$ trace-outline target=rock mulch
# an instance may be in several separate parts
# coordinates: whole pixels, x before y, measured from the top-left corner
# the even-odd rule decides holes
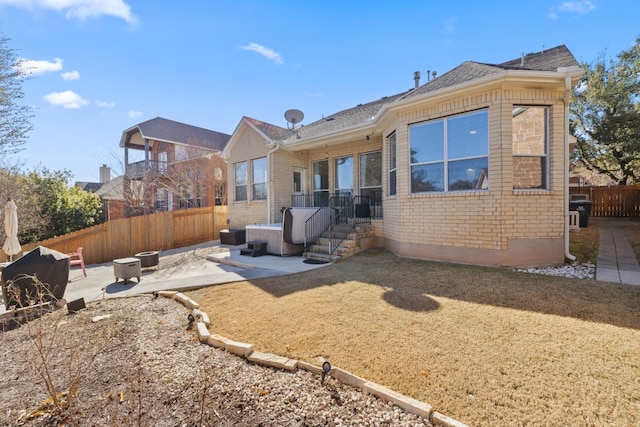
[[[62,309],[13,330],[2,332],[0,339],[0,357],[3,361],[0,377],[0,425],[14,426],[75,425],[109,426],[120,425],[187,426],[252,426],[265,425],[331,426],[346,425],[371,426],[415,426],[431,425],[424,418],[410,414],[394,405],[341,383],[329,376],[321,382],[321,375],[303,370],[288,371],[261,366],[225,351],[201,344],[194,329],[189,327],[189,309],[168,298],[142,296],[95,302],[71,316]],[[59,409],[52,402],[52,393],[46,390],[48,381],[54,387]]]
[[[518,269],[514,271],[554,276],[561,277],[583,279],[594,279],[596,267],[594,264],[588,263],[580,264],[582,263],[573,262],[575,263],[565,265],[558,267],[534,267]]]

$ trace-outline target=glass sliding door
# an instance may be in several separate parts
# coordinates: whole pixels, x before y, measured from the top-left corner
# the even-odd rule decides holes
[[[335,159],[335,192],[337,196],[351,196],[353,193],[353,182],[354,168],[353,159],[352,155],[347,157],[339,158]]]
[[[313,163],[313,192],[314,200],[313,202],[314,206],[323,206],[328,202],[329,196],[329,169],[328,160],[321,160]]]
[[[382,154],[380,150],[375,152],[361,154],[359,159],[360,173],[360,190],[359,195],[363,198],[362,202],[369,202],[371,217],[382,217]]]

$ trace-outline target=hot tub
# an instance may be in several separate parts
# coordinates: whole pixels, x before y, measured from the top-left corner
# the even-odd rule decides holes
[[[282,223],[275,223],[271,224],[260,224],[248,225],[245,227],[246,231],[246,236],[247,242],[256,241],[267,241],[267,253],[275,255],[286,256],[301,254],[304,248],[303,244],[291,244],[284,241],[283,236],[283,230]]]

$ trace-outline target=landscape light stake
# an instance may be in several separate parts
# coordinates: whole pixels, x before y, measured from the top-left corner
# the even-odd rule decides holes
[[[331,368],[331,366],[329,362],[327,361],[325,361],[322,366],[323,373],[322,374],[321,379],[321,383],[323,383],[326,375],[330,372]]]

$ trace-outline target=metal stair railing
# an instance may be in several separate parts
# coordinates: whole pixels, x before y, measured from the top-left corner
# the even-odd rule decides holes
[[[364,223],[371,224],[370,199],[368,196],[353,196],[350,194],[336,194],[329,197],[326,203],[319,207],[317,211],[305,222],[305,238],[304,251],[307,252],[312,245],[315,244],[322,235],[328,232],[329,246],[329,255],[333,255],[340,246],[354,230],[356,225]],[[326,208],[330,209],[330,217],[327,225],[327,218],[320,213],[326,212]]]
[[[317,210],[305,222],[304,252],[307,252],[312,245],[315,244],[322,235],[330,226],[334,221],[335,214],[329,205],[330,199],[322,205],[317,207]],[[327,214],[330,217],[327,219]]]

